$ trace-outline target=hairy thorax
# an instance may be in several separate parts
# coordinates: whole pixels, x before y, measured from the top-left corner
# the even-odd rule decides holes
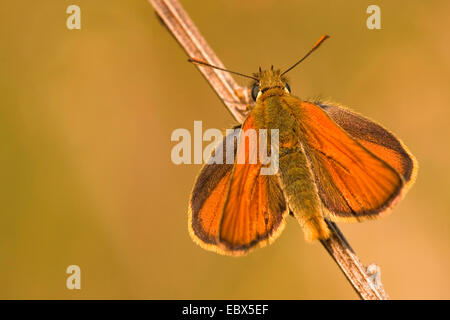
[[[280,148],[292,148],[298,145],[298,123],[296,118],[289,107],[284,100],[290,96],[284,89],[278,88],[273,88],[264,92],[258,99],[256,105],[252,111],[256,121],[255,122],[258,128],[271,129],[279,129],[279,144]]]

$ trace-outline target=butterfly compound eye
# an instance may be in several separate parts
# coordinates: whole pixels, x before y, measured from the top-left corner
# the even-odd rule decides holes
[[[286,81],[285,88],[289,91],[287,92],[291,93],[291,89],[288,83]]]
[[[259,91],[259,84],[256,83],[253,87],[252,90],[251,94],[254,101],[256,101]]]

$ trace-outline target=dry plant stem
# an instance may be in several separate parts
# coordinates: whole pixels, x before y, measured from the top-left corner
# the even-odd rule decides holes
[[[363,300],[386,300],[390,298],[385,291],[381,281],[375,282],[371,279],[371,275],[368,273],[367,269],[361,262],[335,223],[328,221],[326,221],[331,231],[331,237],[325,240],[321,240],[322,244],[338,265],[357,293]]]
[[[389,299],[380,281],[373,281],[372,278],[379,279],[379,274],[369,274],[366,268],[354,252],[334,222],[327,222],[331,230],[332,235],[329,239],[320,241],[322,244],[338,265],[357,293],[363,300],[380,300]],[[177,0],[149,0],[165,25],[189,56],[219,67],[225,67],[214,53]],[[231,76],[230,74],[213,69],[197,66],[236,120],[242,123],[245,116],[246,109],[245,104],[247,102],[245,98],[246,89],[238,85]],[[377,270],[379,268],[373,265]]]
[[[214,53],[193,23],[178,1],[162,0],[149,0],[162,20],[165,25],[189,56],[219,67],[224,68],[223,64]],[[230,74],[216,70],[212,68],[197,66],[203,75],[237,121],[242,122],[244,118],[246,109],[246,102],[243,96],[245,89],[238,85],[231,76]]]

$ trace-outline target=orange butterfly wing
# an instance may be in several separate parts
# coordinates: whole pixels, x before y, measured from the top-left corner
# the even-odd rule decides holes
[[[289,97],[287,103],[291,105],[296,105],[302,143],[313,168],[320,197],[325,208],[325,216],[334,221],[344,220],[357,221],[376,216],[381,212],[389,208],[400,195],[404,185],[403,177],[385,161],[378,157],[349,135],[339,126],[317,105],[307,102],[303,102],[293,97]]]
[[[390,132],[378,124],[358,114],[340,106],[327,103],[318,103],[319,106],[327,113],[329,117],[350,135],[360,143],[367,149],[386,162],[402,175],[408,187],[412,185],[417,174],[418,165],[416,160],[403,143]]]
[[[244,155],[245,163],[225,164],[206,164],[202,169],[196,182],[190,199],[189,222],[190,233],[196,243],[206,249],[223,254],[236,255],[242,255],[248,253],[251,248],[263,246],[275,239],[282,231],[284,224],[284,218],[288,212],[286,202],[277,176],[271,175],[260,175],[261,164],[249,164],[249,155],[256,150],[251,150],[247,139],[241,133],[239,148],[239,154]],[[243,131],[254,128],[253,118],[250,114],[243,126]],[[225,146],[232,147],[231,143],[225,140],[215,149],[223,148],[225,155]],[[239,158],[235,151],[235,159]]]

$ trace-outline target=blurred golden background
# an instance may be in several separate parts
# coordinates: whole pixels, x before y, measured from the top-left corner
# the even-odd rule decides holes
[[[1,1],[0,6],[0,239],[0,298],[7,299],[100,299],[357,299],[356,295],[340,271],[319,243],[306,244],[299,226],[291,216],[282,235],[274,244],[242,258],[225,257],[205,251],[192,242],[187,232],[187,202],[199,165],[174,165],[170,158],[172,130],[179,128],[193,129],[193,120],[203,120],[203,127],[224,129],[235,125],[234,120],[172,37],[158,21],[150,4],[144,0],[50,1]],[[448,1],[340,1],[243,1],[231,0],[199,1],[180,1],[209,43],[228,68],[250,74],[260,66],[285,68],[295,62],[326,32],[332,37],[316,53],[290,74],[292,92],[302,98],[322,96],[344,104],[384,125],[401,138],[417,158],[420,166],[417,182],[403,201],[386,218],[371,222],[339,225],[365,264],[375,262],[382,268],[382,281],[393,299],[450,299],[450,180],[448,139],[450,135],[450,26]],[[72,264],[81,266],[81,290],[66,290],[66,267]],[[67,30],[66,7],[75,3],[81,7],[81,30]],[[380,5],[382,30],[368,30],[366,8],[371,4]]]

